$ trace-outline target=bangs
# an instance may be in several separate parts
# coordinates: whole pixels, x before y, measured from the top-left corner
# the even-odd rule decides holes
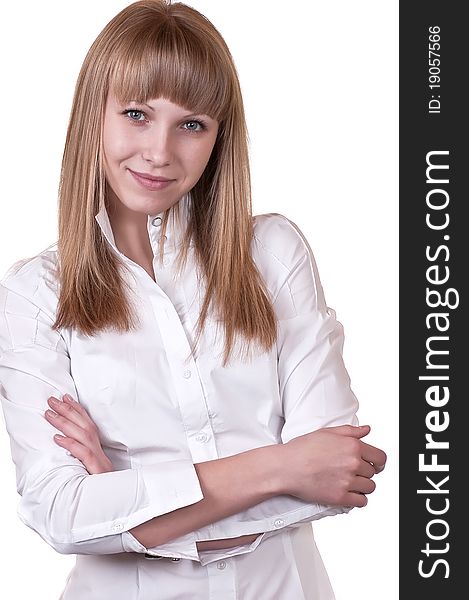
[[[143,103],[151,99],[163,97],[195,113],[206,114],[220,123],[229,113],[236,94],[232,90],[231,56],[220,52],[219,40],[209,40],[206,32],[179,28],[175,21],[159,21],[155,18],[150,29],[147,22],[140,30],[134,27],[115,44],[109,78],[109,85],[118,100],[123,103],[133,101]]]

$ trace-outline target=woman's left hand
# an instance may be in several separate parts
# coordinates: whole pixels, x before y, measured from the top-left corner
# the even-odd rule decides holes
[[[114,467],[103,451],[99,437],[98,429],[86,411],[81,405],[66,394],[61,401],[54,397],[48,398],[48,403],[52,410],[46,411],[45,416],[47,421],[62,432],[65,436],[58,435],[54,436],[54,441],[60,446],[66,449],[76,458],[81,461],[90,474],[95,474],[113,471]]]

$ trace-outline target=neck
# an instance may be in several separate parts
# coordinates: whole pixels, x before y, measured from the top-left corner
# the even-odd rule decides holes
[[[122,203],[110,197],[108,214],[113,233],[116,246],[120,252],[147,271],[154,280],[153,263],[153,251],[151,246],[147,229],[147,222],[148,218],[146,214],[136,212],[131,210]]]

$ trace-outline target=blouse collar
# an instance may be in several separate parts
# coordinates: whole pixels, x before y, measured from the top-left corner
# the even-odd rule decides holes
[[[170,212],[166,229],[164,242],[164,253],[173,251],[182,243],[186,228],[188,219],[191,200],[190,194],[186,194],[179,202],[180,224],[177,221],[174,210],[168,209],[155,214],[147,215],[147,229],[152,247],[156,255],[159,242],[161,226],[162,220],[166,212]],[[115,239],[107,210],[103,201],[99,211],[95,216],[97,222],[107,241],[115,251],[121,254],[116,245]]]

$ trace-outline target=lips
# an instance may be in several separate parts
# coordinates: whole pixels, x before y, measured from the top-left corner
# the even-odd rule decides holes
[[[165,182],[172,181],[172,179],[167,178],[160,176],[154,176],[147,173],[137,172],[130,169],[129,170],[135,175],[136,175],[141,178],[156,182],[158,181],[161,182]]]
[[[162,177],[158,176],[154,176],[144,173],[135,172],[130,169],[127,169],[133,178],[139,185],[147,190],[153,191],[162,190],[171,185],[175,180],[169,179]]]

